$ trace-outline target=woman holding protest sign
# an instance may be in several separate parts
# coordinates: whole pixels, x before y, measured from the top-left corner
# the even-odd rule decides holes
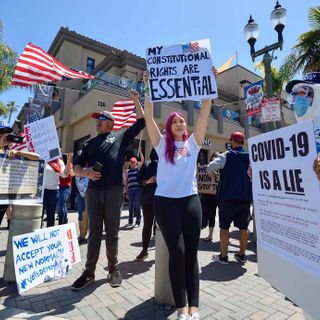
[[[203,100],[199,118],[194,133],[188,137],[186,120],[180,113],[174,112],[169,115],[166,124],[166,133],[162,135],[153,118],[153,103],[149,100],[148,75],[146,71],[143,78],[145,85],[145,121],[151,142],[158,154],[157,187],[154,200],[154,214],[169,251],[169,272],[170,280],[179,320],[186,319],[189,313],[191,320],[200,319],[198,311],[199,301],[199,275],[197,255],[201,226],[201,206],[197,191],[196,170],[197,157],[206,133],[211,104],[211,100]]]

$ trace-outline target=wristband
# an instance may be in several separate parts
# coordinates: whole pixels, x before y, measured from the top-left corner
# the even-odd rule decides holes
[[[146,85],[144,89],[145,95],[145,96],[149,96],[149,87],[147,86]]]

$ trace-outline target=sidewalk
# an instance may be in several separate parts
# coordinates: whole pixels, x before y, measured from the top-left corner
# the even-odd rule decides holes
[[[67,278],[43,284],[26,292],[22,296],[18,295],[14,284],[6,284],[2,278],[6,251],[6,246],[8,231],[4,228],[6,220],[0,229],[0,319],[36,319],[54,320],[66,318],[75,320],[118,319],[142,320],[147,319],[175,319],[174,311],[165,311],[153,302],[154,288],[154,267],[155,260],[154,241],[151,242],[152,247],[149,253],[149,258],[143,262],[133,260],[141,249],[141,226],[132,230],[120,230],[119,265],[123,278],[123,285],[119,288],[111,288],[106,281],[107,273],[106,269],[107,263],[104,240],[101,247],[101,254],[97,266],[95,283],[81,291],[75,292],[70,289],[70,285],[76,280],[81,273],[85,262],[86,252],[86,244],[80,247],[81,251],[82,263],[74,266]],[[244,266],[233,260],[233,253],[238,251],[238,242],[235,238],[237,234],[236,230],[231,230],[231,244],[229,248],[230,265],[222,265],[212,262],[212,253],[219,253],[218,228],[215,228],[214,242],[210,243],[200,241],[199,252],[200,274],[200,305],[201,319],[236,320],[247,319],[260,320],[264,319],[273,320],[304,320],[303,311],[288,300],[257,275],[257,262],[254,243],[249,242],[248,261]],[[121,226],[126,225],[128,212],[124,210],[122,214]],[[76,213],[70,213],[69,221],[76,222]],[[208,235],[206,229],[202,234],[202,238]]]

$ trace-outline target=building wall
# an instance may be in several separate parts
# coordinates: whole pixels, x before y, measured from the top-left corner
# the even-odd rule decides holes
[[[87,49],[77,44],[73,43],[69,41],[64,41],[59,50],[55,58],[67,66],[73,68],[84,71],[86,71],[87,58],[89,57],[95,59],[95,66],[104,60],[105,56],[96,52]]]

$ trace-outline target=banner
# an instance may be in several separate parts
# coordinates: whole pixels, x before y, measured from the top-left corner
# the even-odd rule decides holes
[[[14,159],[9,159],[6,154],[0,154],[0,204],[36,203],[42,203],[44,188],[43,190],[44,172],[44,164],[45,166],[44,160],[34,161],[23,158],[17,157]]]
[[[54,118],[55,117],[51,116],[28,124],[24,126],[24,130],[29,151],[35,152],[39,154],[41,159],[48,161],[56,159],[61,157],[61,151],[55,124]]]
[[[74,223],[37,230],[31,233],[14,236],[12,240],[13,254],[16,281],[19,294],[20,294],[40,284],[54,279],[58,279],[65,277],[74,264],[81,261],[79,247],[77,239],[77,235]]]
[[[207,173],[207,165],[198,165],[197,168],[197,174],[198,192],[201,193],[212,194],[216,194],[218,182],[219,180],[219,176],[218,174],[213,177]]]
[[[43,106],[45,105],[49,105],[50,101],[51,100],[54,88],[53,86],[39,85],[37,85],[35,89],[34,97],[33,100],[35,104]]]
[[[273,97],[265,100],[265,103],[262,104],[261,113],[261,123],[272,122],[281,120],[280,101],[280,97]]]
[[[315,133],[320,124],[320,118],[318,122],[306,121],[248,139],[253,177],[253,192],[258,244],[309,272],[320,273],[320,239],[319,235],[320,215],[320,185],[313,170],[313,163],[317,156]]]
[[[34,103],[34,99],[30,99],[29,102],[29,107],[27,111],[27,117],[26,115],[27,121],[27,123],[29,123],[42,119],[44,111],[44,110],[43,106],[39,105]]]
[[[263,80],[261,80],[257,82],[249,85],[244,88],[244,95],[246,107],[246,111],[248,116],[256,114],[261,112],[261,103],[264,96],[263,89]]]
[[[210,43],[209,39],[205,39],[181,45],[174,45],[166,47],[162,46],[153,47],[147,49],[146,58],[149,75],[149,93],[151,101],[173,101],[190,100],[213,99],[217,97],[217,88],[215,78],[212,72],[212,67]]]

